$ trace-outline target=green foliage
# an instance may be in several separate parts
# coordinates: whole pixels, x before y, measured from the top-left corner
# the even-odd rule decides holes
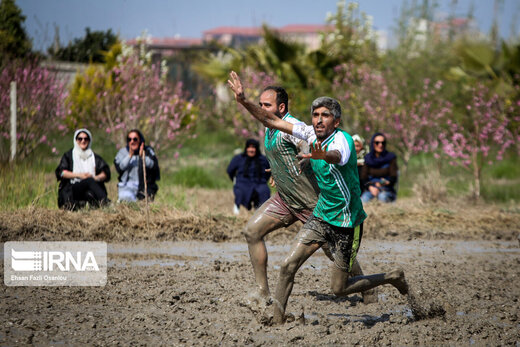
[[[430,154],[422,154],[414,157],[410,160],[407,172],[400,175],[398,197],[402,198],[414,196],[413,184],[423,184],[420,180],[424,175],[434,171],[439,172],[441,178],[447,189],[448,196],[470,197],[472,189],[472,173],[468,171],[449,165],[444,161],[440,159],[436,159]],[[482,179],[481,197],[487,202],[499,202],[520,201],[520,182],[518,178],[520,175],[520,160],[514,153],[510,153],[504,160],[487,167],[483,170]]]
[[[14,0],[0,0],[0,59],[13,58],[23,58],[28,56],[31,52],[31,47],[32,45],[27,35],[23,26],[26,17],[22,13],[21,9],[16,4]]]
[[[347,5],[345,0],[342,0],[337,3],[337,10],[334,15],[330,15],[326,22],[334,26],[334,31],[324,33],[322,45],[319,51],[327,58],[327,64],[335,65],[325,69],[328,73],[332,72],[335,66],[344,63],[363,63],[376,64],[378,61],[378,54],[372,24],[372,18],[364,12],[359,12],[357,2],[351,2]]]
[[[86,127],[90,120],[95,119],[99,116],[95,113],[96,105],[99,101],[98,96],[105,86],[111,85],[112,81],[111,76],[103,73],[103,69],[97,65],[89,65],[83,74],[77,74],[68,96],[67,103],[69,110],[66,119],[66,123],[69,129],[74,129],[82,127]]]
[[[472,41],[464,40],[454,44],[454,50],[458,60],[457,65],[450,68],[450,77],[455,80],[459,80],[463,82],[467,85],[474,85],[476,81],[482,82],[491,87],[491,91],[505,97],[516,94],[516,99],[520,96],[513,86],[520,84],[520,45],[508,45],[504,41],[499,49],[495,49],[491,42],[482,40],[478,41]]]
[[[231,48],[224,48],[216,53],[208,52],[207,56],[202,56],[193,66],[194,71],[204,78],[213,83],[225,83],[229,76],[229,72],[233,70],[238,71],[241,69],[242,64],[241,62],[243,58],[240,52]]]
[[[514,154],[511,153],[510,158],[503,161],[498,162],[491,166],[488,166],[484,172],[484,176],[488,176],[498,180],[514,180],[520,178],[520,166],[515,158]]]
[[[186,187],[197,187],[214,189],[227,187],[230,184],[222,179],[223,178],[218,179],[208,170],[202,167],[194,166],[187,166],[176,171],[172,176],[172,183]]]
[[[9,166],[0,166],[0,184],[2,188],[0,191],[0,210],[11,210],[33,206],[52,208],[57,205],[57,184],[53,173],[51,174],[49,168],[39,162],[33,163],[29,161],[25,161]]]
[[[487,185],[483,185],[481,193],[485,201],[502,202],[520,201],[520,183],[518,180],[513,182],[506,182],[501,184]]]
[[[100,63],[105,61],[104,52],[108,51],[118,40],[117,36],[112,33],[111,28],[106,31],[91,31],[88,27],[84,30],[86,31],[84,38],[77,38],[72,42],[69,43],[66,47],[60,48],[56,51],[51,46],[48,50],[52,57],[59,60],[75,62],[81,62],[85,63],[94,62]]]

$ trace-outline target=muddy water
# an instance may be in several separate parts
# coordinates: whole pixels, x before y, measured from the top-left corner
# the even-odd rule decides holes
[[[113,243],[108,245],[108,252],[111,259],[111,264],[127,266],[144,266],[159,265],[163,266],[176,265],[185,265],[187,260],[193,264],[201,264],[216,261],[242,261],[248,259],[247,244],[234,242],[218,243],[206,241],[183,241],[181,242],[146,242],[126,244],[122,243]],[[486,241],[453,241],[448,243],[441,241],[418,241],[400,242],[369,240],[364,240],[359,256],[360,261],[369,262],[372,256],[380,252],[386,252],[399,255],[403,262],[418,257],[431,260],[442,255],[463,261],[463,257],[472,255],[501,256],[507,254],[518,255],[519,249],[515,247],[514,243],[501,241],[492,242]],[[290,245],[271,244],[266,242],[270,259],[274,263],[281,262],[290,250]],[[321,269],[330,265],[328,260],[320,250],[305,263],[304,267]],[[139,259],[129,262],[119,263],[120,258],[128,260]],[[382,258],[379,262],[386,262]]]
[[[328,345],[518,345],[520,341],[520,249],[517,242],[467,241],[432,241],[428,240],[394,241],[364,240],[358,257],[366,273],[377,273],[396,267],[403,267],[412,290],[412,296],[404,297],[390,286],[379,287],[379,303],[363,305],[359,294],[337,299],[329,289],[328,260],[321,251],[310,258],[296,276],[294,288],[287,308],[294,318],[281,327],[268,325],[269,306],[263,313],[254,313],[244,304],[243,295],[252,289],[252,274],[245,243],[181,242],[109,243],[108,285],[101,288],[69,288],[1,287],[0,344],[84,344],[95,345],[118,344],[201,345],[301,345],[305,346]],[[289,245],[268,243],[270,285],[275,286],[278,267],[289,250]]]

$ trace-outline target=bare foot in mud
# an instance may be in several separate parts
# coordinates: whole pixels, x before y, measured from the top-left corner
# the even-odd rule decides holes
[[[272,314],[270,308],[272,304],[272,299],[269,295],[265,296],[258,291],[255,291],[248,294],[240,303],[241,305],[249,308],[259,323],[265,325],[270,325],[272,321]]]
[[[378,295],[377,288],[373,288],[373,289],[368,290],[361,293],[362,295],[363,303],[366,304],[377,303],[378,301]]]
[[[408,294],[409,290],[408,284],[407,283],[405,277],[404,271],[401,269],[397,269],[387,273],[387,277],[390,281],[391,279],[391,283],[400,293],[400,294],[404,295]]]
[[[269,293],[265,294],[259,291],[253,291],[248,294],[244,299],[244,305],[248,307],[253,310],[257,308],[265,308],[265,307],[270,305],[272,301],[271,297],[270,297]]]

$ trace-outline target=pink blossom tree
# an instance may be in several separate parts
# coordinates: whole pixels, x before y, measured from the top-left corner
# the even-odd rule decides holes
[[[64,124],[65,115],[64,108],[64,101],[67,95],[65,86],[55,73],[39,66],[37,61],[12,61],[1,67],[0,77],[0,162],[8,162],[10,155],[10,83],[14,81],[17,87],[17,146],[16,159],[21,160],[25,159],[39,147],[44,146],[51,148],[54,153],[55,135],[65,134],[66,128]]]
[[[197,115],[198,109],[182,90],[182,82],[174,85],[166,80],[167,69],[165,63],[151,64],[151,54],[143,49],[144,41],[138,50],[124,44],[115,61],[82,76],[80,84],[88,87],[93,93],[95,102],[90,102],[87,107],[79,107],[81,93],[76,94],[76,98],[70,100],[69,106],[72,118],[79,119],[91,126],[99,128],[110,134],[113,142],[120,146],[124,144],[126,132],[134,127],[140,129],[147,138],[147,143],[158,149],[164,149],[175,146],[180,146],[186,137],[180,134],[189,134]],[[75,88],[81,92],[81,88]]]
[[[336,67],[337,77],[334,82],[334,91],[346,109],[345,112],[347,120],[351,125],[351,131],[363,133],[368,136],[377,131],[383,132],[389,139],[393,148],[400,154],[405,170],[411,157],[415,154],[433,151],[438,147],[437,132],[437,122],[452,111],[452,105],[438,95],[443,86],[443,81],[433,83],[428,78],[423,81],[421,90],[413,90],[403,81],[388,81],[384,73],[373,70],[366,66],[356,67],[352,65]],[[399,93],[404,89],[407,93]]]
[[[449,163],[455,166],[460,166],[472,172],[474,181],[474,195],[477,200],[480,196],[482,167],[489,165],[496,161],[501,161],[506,150],[515,143],[515,139],[508,127],[510,122],[505,114],[502,100],[496,95],[488,96],[489,90],[481,84],[472,89],[472,97],[465,110],[460,120],[445,119],[446,126],[439,136],[442,152],[451,159]],[[518,134],[516,139],[518,143]]]

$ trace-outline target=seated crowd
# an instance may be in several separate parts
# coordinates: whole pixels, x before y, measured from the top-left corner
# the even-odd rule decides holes
[[[93,138],[89,130],[83,128],[76,131],[73,138],[73,148],[65,153],[55,171],[57,179],[60,183],[58,193],[58,206],[63,209],[76,210],[88,204],[92,207],[100,207],[109,203],[105,183],[111,179],[110,169],[107,163],[91,149]],[[119,150],[114,160],[115,167],[118,174],[118,202],[148,199],[153,200],[158,190],[157,181],[161,178],[158,160],[152,147],[146,145],[144,136],[138,129],[129,130],[126,139],[126,146]],[[356,134],[352,136],[356,150],[358,170],[362,194],[360,199],[365,203],[375,198],[382,202],[391,202],[396,200],[397,194],[396,189],[398,177],[397,157],[394,153],[386,150],[386,136],[379,132],[372,136],[369,147],[370,151],[366,153],[364,138]],[[270,176],[268,160],[260,153],[259,142],[251,139],[246,142],[245,151],[234,157],[228,167],[227,173],[234,182],[234,192],[235,198],[234,213],[238,213],[241,204],[248,209],[257,208],[271,195],[267,183]]]
[[[103,158],[92,151],[92,135],[88,129],[80,129],[75,132],[73,140],[73,147],[62,156],[60,163],[55,171],[57,179],[60,183],[58,193],[58,207],[69,210],[76,210],[88,204],[92,207],[99,207],[105,205],[109,202],[105,185],[111,178],[110,168]],[[127,135],[126,141],[127,145],[117,153],[114,163],[119,176],[118,191],[118,201],[131,201],[142,200],[147,196],[152,201],[158,190],[156,181],[160,179],[160,171],[158,161],[153,148],[146,145],[144,137],[139,130],[133,129]]]

